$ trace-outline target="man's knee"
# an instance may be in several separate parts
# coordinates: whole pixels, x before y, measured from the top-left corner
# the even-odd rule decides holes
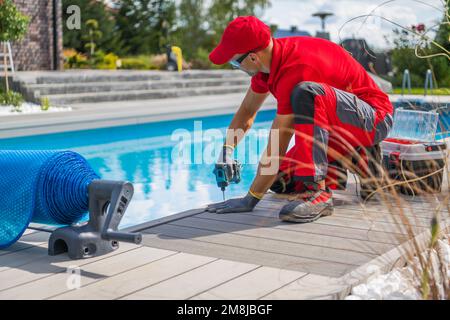
[[[314,121],[314,105],[316,96],[325,96],[325,91],[321,84],[314,82],[305,81],[301,82],[294,86],[291,93],[291,103],[296,120],[295,122],[298,124],[312,124]]]
[[[388,113],[383,120],[378,123],[375,127],[375,132],[373,144],[377,144],[379,143],[387,137],[392,128],[393,124],[393,117]]]

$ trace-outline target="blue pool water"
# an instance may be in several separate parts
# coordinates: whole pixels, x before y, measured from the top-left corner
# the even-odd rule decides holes
[[[133,225],[222,200],[222,193],[216,185],[215,178],[212,173],[214,161],[218,158],[213,154],[200,160],[197,155],[214,148],[219,151],[223,135],[233,115],[227,115],[164,122],[53,134],[7,139],[0,139],[0,149],[69,149],[79,153],[85,157],[94,169],[103,179],[132,181],[135,189],[134,196],[121,223],[121,228]],[[257,142],[257,153],[252,161],[248,160],[248,154],[237,153],[237,158],[243,163],[250,162],[255,164],[244,164],[241,184],[231,185],[226,192],[227,198],[242,195],[247,191],[253,179],[257,161],[268,141],[265,132],[270,126],[276,111],[260,111],[258,115],[249,138],[244,141],[248,144]],[[179,141],[172,141],[172,132],[193,133],[195,129],[202,129],[205,136],[183,146],[182,151],[187,147],[192,151],[191,162],[197,162],[189,165],[178,159],[176,151],[180,150]],[[198,121],[202,121],[200,128]],[[202,151],[196,153],[194,149]],[[217,139],[207,139],[212,137]]]
[[[219,150],[222,143],[222,136],[233,115],[225,115],[136,125],[35,136],[0,140],[0,149],[70,149],[83,155],[102,178],[113,180],[127,180],[133,182],[135,194],[120,227],[131,226],[175,213],[199,207],[205,204],[222,200],[222,194],[216,185],[215,178],[212,173],[213,164],[217,157],[210,150]],[[239,196],[246,193],[253,179],[259,157],[267,143],[267,131],[276,112],[272,110],[259,112],[251,133],[237,149],[237,158],[244,164],[241,184],[229,186],[226,192],[227,198]],[[448,115],[441,119],[445,128],[440,127],[440,138],[448,135],[450,119]],[[172,140],[174,131],[180,133],[177,137],[189,134],[194,140],[181,145],[179,140]],[[186,158],[179,157],[182,153],[191,152],[190,160],[195,163],[190,164],[183,162]],[[253,145],[251,153],[246,151]]]

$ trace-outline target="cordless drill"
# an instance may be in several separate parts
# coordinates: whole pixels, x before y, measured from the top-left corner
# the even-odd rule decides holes
[[[241,170],[242,166],[237,160],[233,160],[233,162],[231,166],[225,163],[220,163],[216,164],[213,173],[215,174],[218,187],[222,190],[223,196],[223,200],[225,200],[225,189],[229,184],[233,183],[238,184],[241,180]]]

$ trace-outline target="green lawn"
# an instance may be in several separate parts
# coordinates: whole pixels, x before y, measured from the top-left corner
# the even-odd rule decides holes
[[[450,95],[450,88],[441,88],[437,89],[433,89],[432,94],[435,95]],[[412,88],[411,93],[417,95],[423,95],[424,93],[424,88]],[[394,88],[393,91],[394,94],[401,94],[401,88]],[[408,90],[405,89],[405,94],[409,94]],[[428,89],[428,94],[430,94],[430,92]]]

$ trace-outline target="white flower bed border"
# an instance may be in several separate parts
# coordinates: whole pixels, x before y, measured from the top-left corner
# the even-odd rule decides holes
[[[70,111],[73,109],[70,107],[56,107],[52,106],[47,110],[46,111],[42,110],[40,105],[28,102],[24,102],[21,106],[20,108],[21,112],[13,111],[15,110],[14,106],[10,105],[0,105],[0,116],[7,116],[25,114],[36,114],[40,113],[59,112],[63,112]]]
[[[372,275],[367,281],[353,288],[350,295],[345,298],[345,300],[418,300],[422,299],[420,293],[417,289],[419,285],[415,276],[414,278],[414,270],[410,262],[408,266],[401,268],[396,268],[385,274],[381,274],[378,267],[374,265],[370,266]],[[450,236],[446,235],[442,239],[438,240],[438,247],[441,252],[444,262],[447,266],[447,276],[450,276]],[[420,271],[420,266],[417,256],[411,261]],[[436,252],[432,252],[431,257],[432,263],[437,263],[437,256]],[[442,298],[443,294],[443,288],[438,288]]]

